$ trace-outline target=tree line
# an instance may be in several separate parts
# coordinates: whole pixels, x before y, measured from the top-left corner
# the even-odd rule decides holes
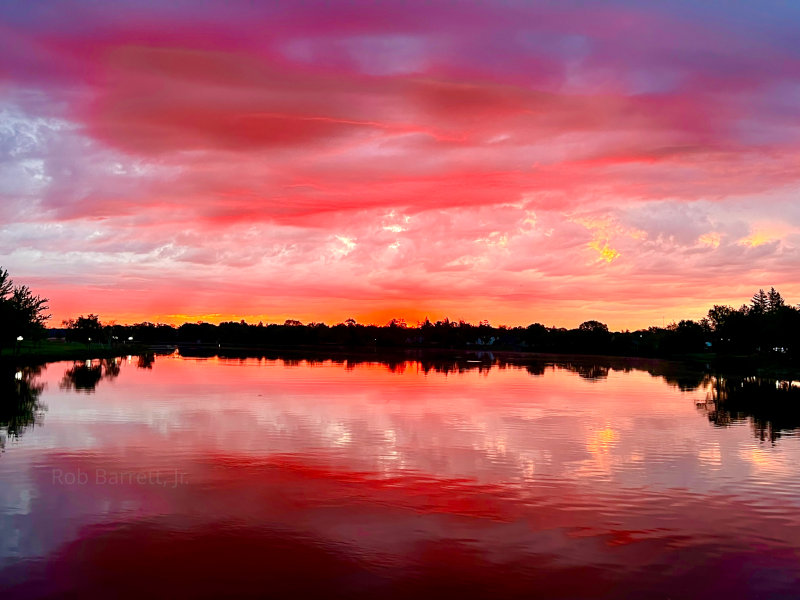
[[[476,324],[446,319],[433,322],[428,319],[411,327],[403,319],[393,319],[384,326],[359,324],[353,318],[334,325],[287,320],[280,324],[248,323],[243,320],[215,324],[202,322],[173,325],[145,322],[129,325],[103,323],[95,313],[62,322],[66,339],[87,344],[102,344],[110,347],[137,344],[165,344],[212,348],[229,347],[296,347],[490,349],[554,353],[626,355],[633,356],[670,356],[711,352],[720,355],[774,355],[794,359],[800,357],[800,307],[789,305],[776,289],[758,290],[747,303],[737,308],[715,304],[701,320],[682,320],[664,327],[651,327],[634,331],[612,331],[602,322],[589,319],[573,330],[536,323],[523,327],[491,326],[487,320]],[[47,299],[36,295],[26,286],[14,284],[6,270],[0,268],[0,349],[15,344],[18,337],[28,340],[40,340],[48,334],[44,323],[49,319]]]
[[[721,355],[742,355],[767,354],[791,358],[800,356],[800,309],[787,304],[773,287],[768,293],[760,289],[749,302],[736,309],[729,306],[714,305],[705,317],[697,321],[685,320],[662,327],[651,327],[635,331],[610,331],[606,324],[594,320],[586,321],[574,329],[551,327],[536,323],[523,327],[492,326],[486,321],[476,324],[446,319],[433,322],[428,319],[411,327],[399,319],[394,319],[384,326],[359,324],[353,319],[334,325],[288,320],[281,324],[248,323],[243,320],[216,324],[201,322],[177,326],[145,322],[132,325],[105,325],[93,314],[65,322],[67,339],[89,343],[90,339],[112,345],[134,342],[144,344],[171,344],[199,349],[273,347],[414,348],[511,350],[549,353],[602,354],[625,356],[672,356],[712,352]]]

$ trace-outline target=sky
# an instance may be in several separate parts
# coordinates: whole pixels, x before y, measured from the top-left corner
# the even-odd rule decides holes
[[[265,321],[341,322],[350,317],[381,325],[393,318],[489,320],[491,324],[575,326],[598,318],[614,329],[632,329],[703,316],[712,304],[742,305],[757,288],[775,286],[792,305],[800,301],[800,4],[788,1],[536,2],[463,0],[238,2],[234,1],[32,2],[0,2],[0,266],[50,300],[53,327],[78,314],[98,313],[104,322]]]

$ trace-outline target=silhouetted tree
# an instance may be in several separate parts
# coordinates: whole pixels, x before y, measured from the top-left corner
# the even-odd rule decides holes
[[[731,306],[715,305],[708,311],[708,322],[710,325],[712,331],[717,332],[723,329],[735,311]]]
[[[44,325],[50,317],[48,313],[47,299],[33,294],[29,287],[24,285],[16,286],[10,278],[7,270],[0,267],[0,351],[3,347],[15,344],[17,337],[21,336],[26,339],[38,340],[44,336]]]
[[[779,292],[778,293],[773,286],[767,294],[767,308],[768,312],[773,313],[785,306],[785,303]]]
[[[673,333],[664,340],[663,348],[666,354],[695,353],[704,351],[705,335],[705,331],[703,326],[699,323],[689,320],[682,320],[676,325],[670,325],[667,329]]]
[[[68,329],[67,339],[71,341],[77,341],[88,344],[92,341],[99,342],[103,341],[104,328],[97,315],[90,313],[87,317],[81,316],[76,319],[71,319],[62,322]]]
[[[533,323],[528,326],[525,331],[524,340],[529,349],[538,351],[542,351],[547,348],[548,336],[548,330],[542,323]]]
[[[13,289],[13,282],[10,278],[7,270],[0,267],[0,298],[7,298],[12,293]]]
[[[610,332],[609,331],[607,325],[598,321],[594,320],[590,320],[584,322],[579,325],[579,330],[585,332],[606,334]]]
[[[763,289],[759,289],[753,296],[751,300],[751,310],[756,313],[762,314],[768,311],[769,305],[769,300],[767,295]]]

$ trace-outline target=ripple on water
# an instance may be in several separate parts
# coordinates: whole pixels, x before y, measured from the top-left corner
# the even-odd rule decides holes
[[[113,382],[101,380],[94,395],[58,387],[67,365],[49,365],[41,400],[49,409],[10,442],[0,458],[0,529],[5,533],[0,558],[20,567],[0,567],[0,585],[29,586],[45,595],[98,591],[100,572],[115,582],[146,572],[143,556],[176,591],[180,575],[188,596],[215,591],[216,576],[227,567],[240,578],[225,579],[227,593],[250,589],[340,591],[347,597],[426,595],[430,589],[461,590],[464,597],[601,597],[670,595],[674,597],[791,597],[800,578],[800,482],[796,476],[800,442],[789,422],[774,439],[762,440],[757,411],[738,404],[735,414],[699,399],[701,392],[680,392],[663,373],[553,362],[541,369],[471,363],[447,373],[410,362],[390,368],[379,361],[357,364],[262,361],[189,360],[158,358],[149,370],[123,365]],[[54,484],[53,471],[91,477],[86,483]],[[314,589],[309,572],[325,585]]]

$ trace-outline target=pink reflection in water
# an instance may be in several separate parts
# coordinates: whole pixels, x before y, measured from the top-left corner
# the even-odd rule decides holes
[[[433,595],[453,591],[465,597],[649,597],[653,595],[753,597],[760,592],[792,598],[800,574],[800,499],[792,465],[800,455],[796,437],[787,436],[774,446],[757,441],[746,424],[724,429],[713,427],[694,405],[707,394],[702,388],[684,394],[646,371],[610,371],[604,379],[579,378],[575,368],[552,365],[539,376],[517,366],[446,373],[425,370],[419,363],[342,365],[333,363],[287,365],[279,361],[159,358],[151,371],[122,363],[117,376],[100,380],[92,394],[59,385],[69,365],[51,364],[44,374],[45,425],[28,431],[0,457],[3,543],[0,585],[24,597],[115,591],[133,597],[153,588],[173,597],[258,596],[303,592],[345,597]]]

